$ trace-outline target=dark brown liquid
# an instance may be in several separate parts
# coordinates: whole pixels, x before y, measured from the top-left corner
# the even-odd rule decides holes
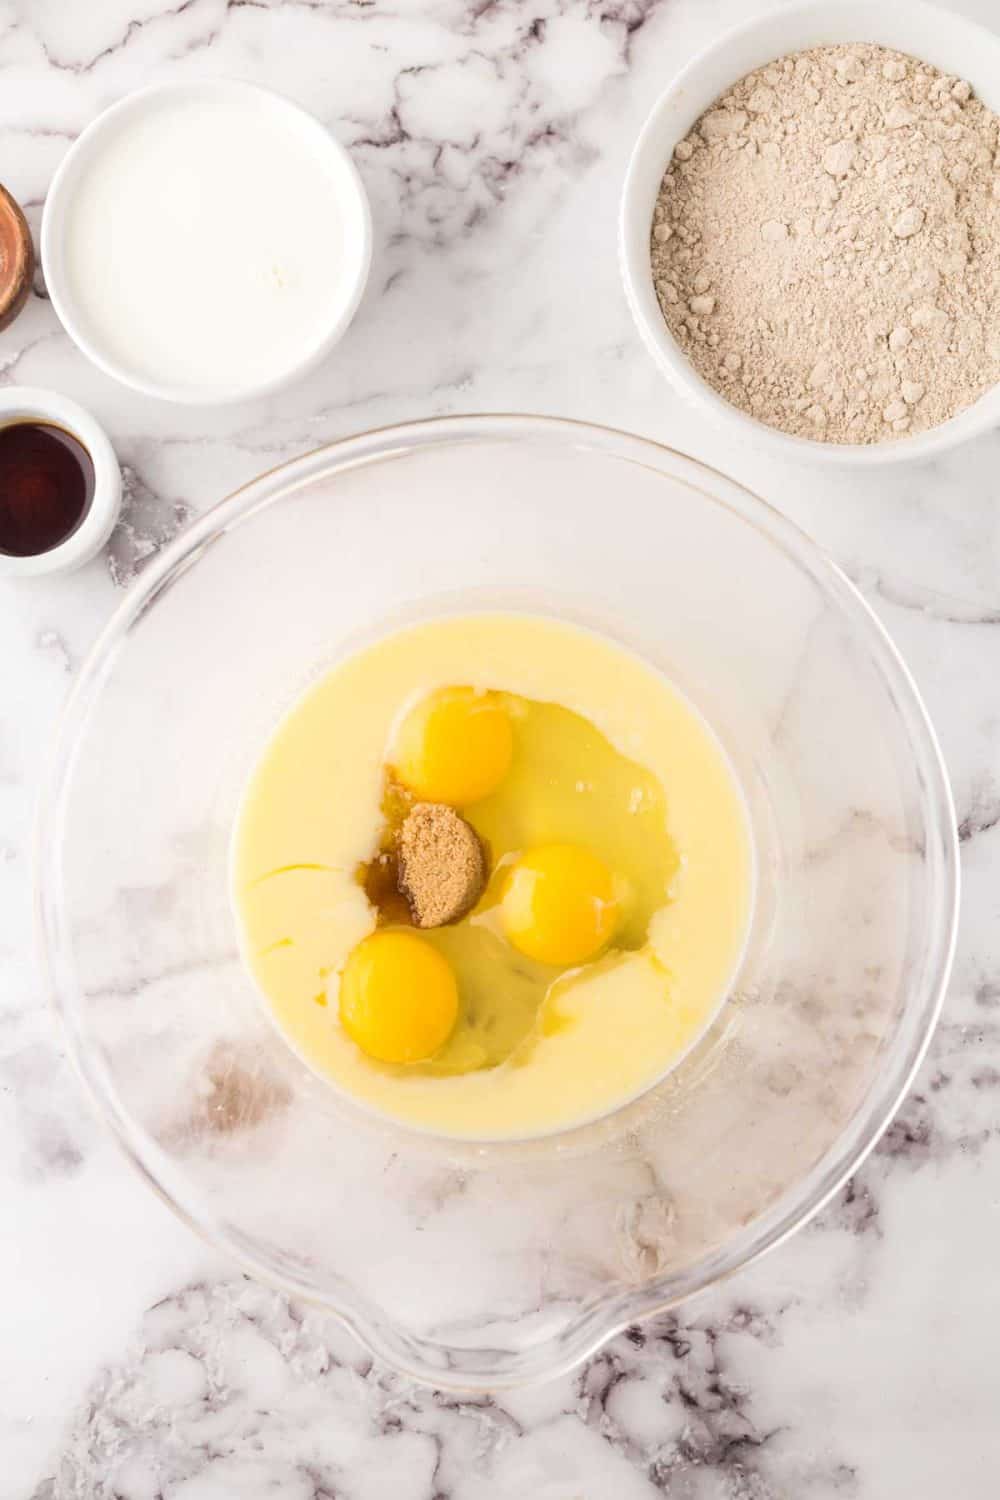
[[[376,912],[378,925],[393,924],[412,925],[413,917],[405,896],[400,889],[399,872],[398,839],[399,832],[413,804],[413,797],[387,772],[382,802],[382,809],[385,821],[380,837],[379,847],[372,859],[357,868],[356,878]]]
[[[0,427],[0,553],[22,557],[41,554],[60,544],[75,531],[88,512],[94,494],[95,474],[91,456],[76,438],[59,427],[45,423],[26,421]]]

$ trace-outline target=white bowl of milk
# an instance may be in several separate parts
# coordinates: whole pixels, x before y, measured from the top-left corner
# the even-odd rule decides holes
[[[46,201],[41,230],[42,261],[51,302],[71,338],[103,371],[144,394],[193,405],[225,404],[263,395],[291,382],[319,363],[344,333],[360,302],[371,261],[371,220],[365,191],[349,156],[316,119],[272,91],[232,80],[200,80],[159,85],[133,93],[100,115],[81,135],[58,168]]]

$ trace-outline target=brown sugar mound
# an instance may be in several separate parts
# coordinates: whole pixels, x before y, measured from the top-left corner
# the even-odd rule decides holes
[[[471,826],[449,806],[433,803],[416,803],[407,816],[398,835],[399,888],[407,899],[415,926],[422,928],[433,928],[458,920],[477,902],[485,883],[486,865],[480,840]]]

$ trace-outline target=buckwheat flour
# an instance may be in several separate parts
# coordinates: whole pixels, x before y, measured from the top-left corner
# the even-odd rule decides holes
[[[744,78],[715,103],[676,147],[659,191],[651,234],[651,260],[657,296],[666,322],[702,376],[736,406],[785,432],[842,443],[872,443],[933,427],[967,406],[1000,377],[1000,120],[975,99],[968,84],[904,55],[869,45],[820,47],[778,60]]]

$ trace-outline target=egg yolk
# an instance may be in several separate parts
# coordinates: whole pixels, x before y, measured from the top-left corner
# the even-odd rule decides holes
[[[513,750],[513,736],[509,715],[497,694],[475,692],[472,688],[456,688],[439,691],[417,705],[405,718],[397,736],[395,771],[401,783],[420,800],[462,806],[478,802],[499,787],[510,767]]]
[[[448,960],[425,940],[407,931],[385,930],[370,935],[351,951],[341,975],[339,1005],[341,1022],[348,1035],[368,1056],[386,1063],[404,1064],[422,1061],[432,1056],[446,1042],[457,1020],[459,1005],[457,982]]]
[[[613,935],[619,917],[612,876],[606,865],[586,848],[567,844],[552,844],[538,847],[522,855],[512,867],[501,901],[502,924],[511,943],[525,956],[546,964],[561,965],[579,964],[595,956]]]

